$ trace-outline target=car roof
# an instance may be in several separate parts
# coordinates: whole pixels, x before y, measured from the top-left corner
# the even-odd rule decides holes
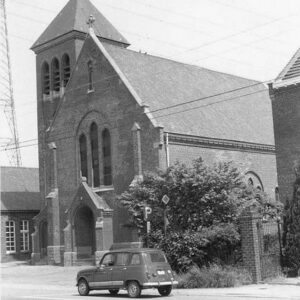
[[[121,248],[119,249],[111,250],[106,253],[113,253],[126,252],[135,253],[150,252],[154,252],[161,251],[159,252],[163,251],[161,249],[151,248]]]

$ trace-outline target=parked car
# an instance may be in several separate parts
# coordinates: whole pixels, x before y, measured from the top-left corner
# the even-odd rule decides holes
[[[105,254],[101,260],[98,266],[79,271],[77,275],[77,281],[78,291],[81,296],[88,295],[90,290],[109,290],[110,294],[117,295],[120,289],[127,289],[129,297],[135,298],[140,296],[142,289],[157,288],[161,296],[168,296],[171,292],[173,286],[178,284],[174,277],[174,275],[164,253],[160,250],[156,249],[140,248],[122,249],[110,251]]]

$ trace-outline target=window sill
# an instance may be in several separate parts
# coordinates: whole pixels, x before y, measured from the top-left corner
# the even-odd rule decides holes
[[[89,90],[91,89],[87,90],[87,94],[89,94],[94,93],[95,90],[93,89]]]
[[[95,192],[103,192],[110,191],[114,191],[114,187],[112,186],[101,186],[99,187],[94,187],[93,190]]]
[[[22,250],[19,252],[24,253],[29,253],[31,251],[27,250]]]
[[[16,251],[6,251],[6,254],[16,254]]]
[[[51,99],[51,98],[50,94],[43,94],[43,101],[50,101]]]

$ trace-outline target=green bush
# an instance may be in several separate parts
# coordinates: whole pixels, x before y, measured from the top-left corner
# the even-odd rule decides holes
[[[165,252],[172,269],[178,272],[186,272],[191,266],[196,265],[200,267],[209,263],[216,262],[220,264],[235,264],[240,256],[240,236],[233,224],[219,224],[208,228],[204,228],[198,232],[189,231],[181,232],[167,232],[167,236],[164,235],[161,230],[152,231],[147,237],[148,246],[152,248],[160,248]]]
[[[204,226],[201,231],[196,233],[197,239],[202,239],[207,241],[206,245],[202,249],[205,253],[205,260],[209,263],[216,262],[223,265],[230,264],[235,264],[241,260],[241,250],[240,235],[235,224],[228,223],[220,224],[205,228]]]
[[[148,236],[148,246],[152,248],[158,248],[162,249],[165,253],[170,264],[173,270],[177,272],[184,272],[188,270],[193,264],[199,265],[203,265],[205,261],[206,254],[203,250],[206,245],[208,241],[204,238],[200,238],[194,233],[189,231],[183,232],[169,232],[166,238],[160,230],[153,232]]]
[[[239,268],[230,266],[222,266],[213,264],[207,267],[205,266],[201,268],[194,266],[186,273],[178,275],[178,288],[216,288],[233,287],[247,284],[251,284],[252,281],[250,273],[244,269]]]

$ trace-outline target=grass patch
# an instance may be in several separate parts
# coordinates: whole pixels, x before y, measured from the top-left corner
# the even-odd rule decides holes
[[[250,274],[247,270],[236,267],[228,266],[222,266],[213,264],[209,266],[201,268],[194,266],[186,273],[178,275],[178,288],[214,288],[233,287],[252,283],[252,279]]]

